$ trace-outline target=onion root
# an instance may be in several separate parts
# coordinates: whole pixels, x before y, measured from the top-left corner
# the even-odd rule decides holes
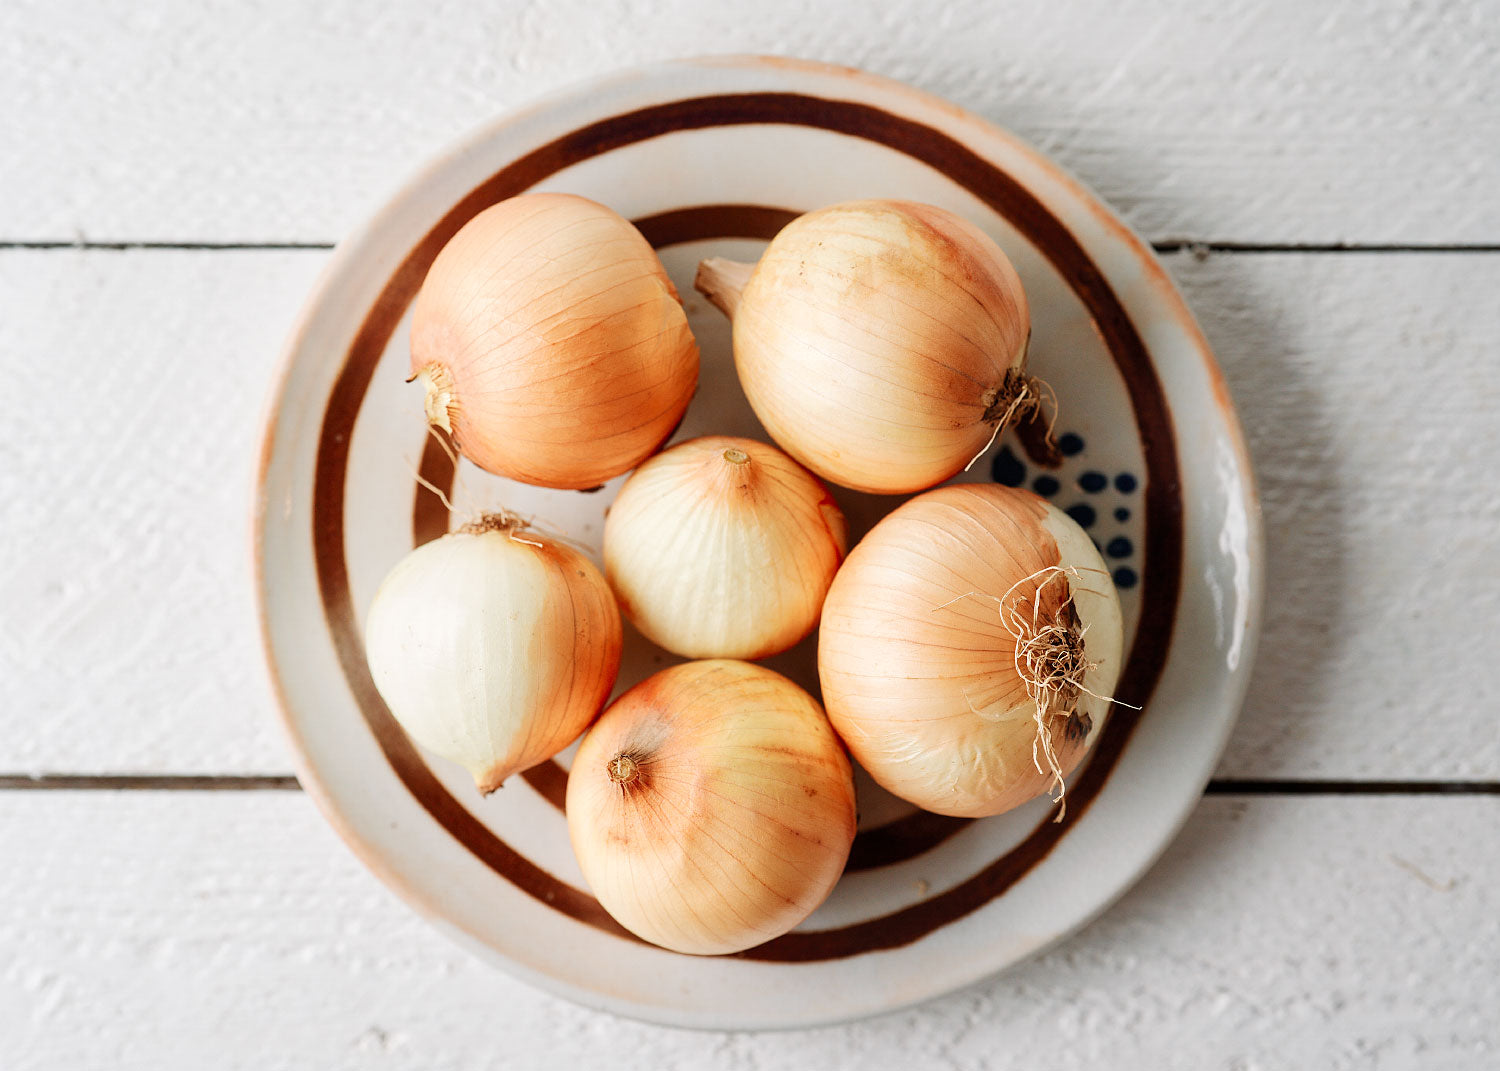
[[[1091,717],[1077,710],[1079,694],[1094,694],[1084,687],[1085,675],[1099,665],[1086,658],[1084,638],[1087,629],[1082,627],[1074,607],[1069,579],[1080,580],[1079,569],[1050,565],[1023,578],[998,598],[972,591],[934,608],[934,612],[964,598],[974,596],[994,599],[1003,628],[1015,639],[1014,666],[1034,707],[1036,734],[1032,744],[1032,758],[1037,772],[1052,778],[1047,787],[1059,809],[1054,821],[1062,821],[1066,812],[1066,786],[1053,741],[1052,719],[1062,719],[1062,731],[1069,740],[1085,737],[1092,728]],[[1041,619],[1042,592],[1054,582],[1063,582],[1068,592],[1052,620]],[[1018,590],[1034,584],[1030,597]],[[1021,604],[1031,603],[1029,616]]]
[[[1058,412],[1057,394],[1049,383],[1037,376],[1026,373],[1023,368],[1010,370],[1001,386],[988,392],[982,400],[986,406],[982,420],[993,425],[993,433],[985,445],[963,468],[967,472],[992,446],[1003,430],[1023,419],[1035,419],[1044,412],[1044,398],[1050,402],[1051,415],[1048,419],[1043,436],[1043,446],[1051,450],[1054,444],[1053,434]]]

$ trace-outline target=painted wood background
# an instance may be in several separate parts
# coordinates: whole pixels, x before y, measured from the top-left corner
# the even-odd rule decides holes
[[[1500,1058],[1500,657],[1500,475],[1500,14],[1489,1],[1212,5],[1189,0],[1035,5],[763,2],[751,19],[737,5],[671,0],[356,3],[10,0],[0,11],[0,501],[0,1068],[403,1067],[731,1067],[1494,1068]],[[1267,625],[1249,700],[1213,787],[1164,861],[1108,915],[1059,949],[975,990],[864,1024],[782,1035],[686,1033],[632,1024],[549,999],[472,961],[415,918],[354,861],[291,782],[257,646],[248,567],[249,487],[262,407],[281,339],[332,244],[432,153],[480,121],[573,80],[640,61],[720,51],[774,51],[849,64],[910,81],[1010,127],[1076,171],[1160,247],[1223,362],[1258,464],[1270,550]]]

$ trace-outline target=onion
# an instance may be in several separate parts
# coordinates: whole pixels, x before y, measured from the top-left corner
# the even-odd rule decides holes
[[[615,682],[621,657],[622,633],[617,607],[603,577],[591,562],[564,544],[525,529],[513,518],[499,513],[413,550],[386,576],[371,605],[366,622],[366,654],[375,685],[398,722],[418,744],[469,769],[482,793],[493,791],[510,775],[555,755],[579,735],[599,712]]]
[[[625,483],[609,512],[604,534],[604,567],[624,613],[651,641],[687,657],[761,658],[784,650],[805,637],[817,624],[824,596],[843,557],[846,535],[845,519],[821,483],[777,449],[750,439],[708,436],[679,444],[647,461]]]
[[[566,808],[572,845],[587,882],[608,912],[632,933],[663,947],[691,954],[730,953],[757,945],[790,930],[828,897],[847,859],[855,832],[855,797],[850,763],[817,703],[796,685],[770,670],[742,662],[717,660],[672,666],[628,691],[608,709],[581,744],[569,775]]]
[[[919,495],[886,516],[851,553],[825,600],[820,632],[819,669],[828,716],[859,762],[887,790],[932,812],[979,817],[1006,811],[1062,784],[1100,732],[1121,666],[1123,625],[1116,591],[1098,553],[1083,530],[1062,511],[1029,492],[991,485],[954,485]]]
[[[640,463],[667,439],[685,411],[697,384],[698,352],[676,292],[650,245],[628,221],[596,202],[565,194],[528,194],[509,199],[474,216],[438,254],[415,301],[411,334],[411,369],[425,388],[429,422],[451,432],[460,451],[487,471],[533,484],[562,488],[592,488]]]
[[[696,287],[733,319],[733,348],[741,382],[755,412],[777,444],[820,476],[850,488],[876,493],[905,493],[929,487],[955,474],[982,453],[1007,421],[1038,406],[1040,384],[1025,374],[1030,315],[1020,280],[1003,251],[976,226],[934,206],[898,201],[856,201],[807,213],[780,231],[754,267],[716,258],[700,264]]]

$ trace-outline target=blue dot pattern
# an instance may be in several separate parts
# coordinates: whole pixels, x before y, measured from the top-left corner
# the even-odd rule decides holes
[[[1082,527],[1086,529],[1090,528],[1096,521],[1096,514],[1094,509],[1086,503],[1077,503],[1066,508],[1064,512]]]
[[[992,477],[996,483],[1010,487],[1020,487],[1024,481],[1026,474],[1025,464],[1016,455],[1009,446],[1003,446],[992,461]]]
[[[1141,483],[1134,473],[1122,471],[1112,473],[1091,468],[1080,472],[1070,485],[1092,501],[1072,501],[1063,511],[1087,531],[1095,547],[1113,563],[1112,574],[1115,584],[1122,591],[1137,587],[1141,580],[1133,561],[1136,551],[1135,540],[1102,519],[1110,517],[1121,526],[1132,519],[1133,509],[1109,501],[1111,486],[1118,495],[1134,495]],[[1028,485],[1040,496],[1054,499],[1063,489],[1063,482],[1056,475],[1043,471],[1029,473],[1027,460],[1007,444],[1001,447],[991,462],[991,474],[995,483],[1010,487],[1024,487]],[[1066,458],[1076,458],[1084,452],[1086,443],[1078,432],[1065,432],[1056,439],[1059,452]]]

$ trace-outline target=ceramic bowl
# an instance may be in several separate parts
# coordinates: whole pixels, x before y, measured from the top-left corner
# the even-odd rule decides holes
[[[254,522],[265,642],[302,784],[368,867],[444,931],[504,968],[585,1004],[664,1023],[719,1028],[794,1027],[867,1015],[934,997],[986,977],[1075,931],[1139,878],[1200,798],[1242,700],[1259,625],[1262,560],[1259,514],[1245,444],[1218,369],[1188,310],[1149,248],[1073,178],[1007,133],[939,99],[860,72],[770,58],[719,58],[649,67],[595,81],[493,122],[429,165],[334,253],[291,336],[268,420]],[[841,200],[887,196],[939,204],[977,223],[1009,253],[1027,289],[1033,317],[1032,368],[1057,391],[1059,465],[1008,433],[965,477],[1031,487],[1068,510],[1101,546],[1123,598],[1127,655],[1114,710],[1089,760],[1070,780],[1064,821],[1045,798],[995,819],[957,820],[916,812],[860,778],[860,831],[847,871],[830,899],[793,933],[735,957],[705,958],[671,954],[625,935],[590,896],[570,849],[561,807],[569,752],[481,798],[466,773],[410,744],[374,691],[361,646],[362,617],[383,574],[412,547],[497,504],[535,517],[598,553],[603,515],[621,480],[593,494],[528,488],[450,461],[425,430],[419,387],[406,384],[408,311],[428,265],[446,240],[481,208],[526,190],[563,190],[593,197],[632,219],[657,248],[682,295],[703,353],[701,385],[677,438],[713,433],[764,437],[735,380],[727,322],[691,289],[696,262],[709,255],[748,260],[795,214]],[[676,660],[631,633],[620,688]],[[841,493],[855,538],[900,500]],[[808,642],[770,663],[815,691],[814,647]],[[450,495],[454,511],[417,478]]]

